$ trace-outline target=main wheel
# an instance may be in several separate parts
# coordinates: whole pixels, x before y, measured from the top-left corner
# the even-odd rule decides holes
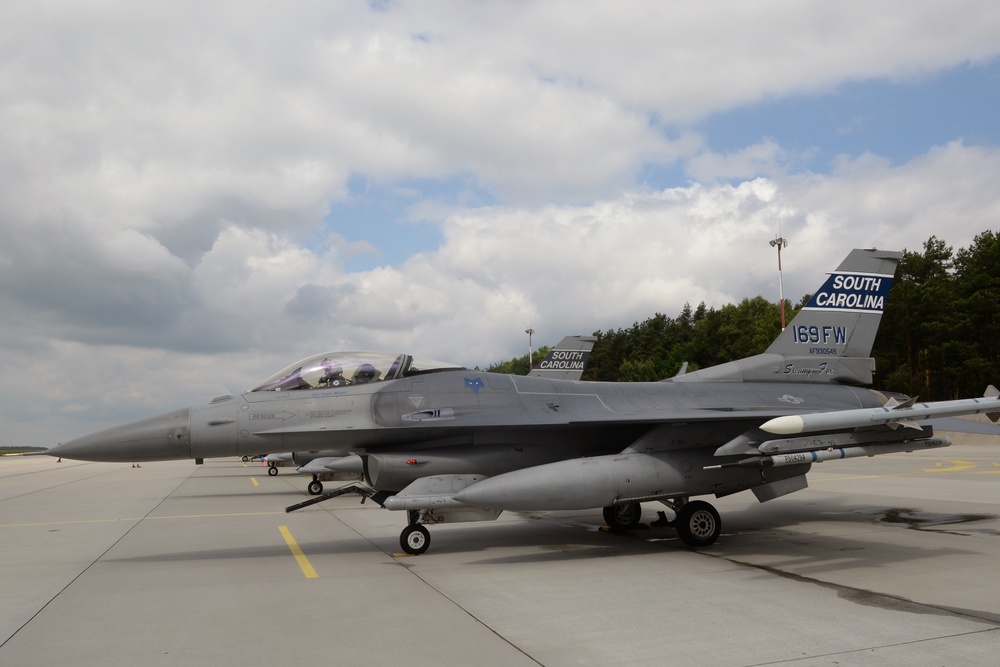
[[[249,461],[249,457],[245,455],[243,455],[242,458],[242,462],[246,463]]]
[[[309,495],[320,495],[323,491],[323,484],[319,481],[315,480],[310,482],[307,488]]]
[[[271,476],[275,476],[279,474],[278,467],[269,465],[268,468],[268,475]]]
[[[631,504],[614,505],[603,508],[603,516],[608,525],[613,532],[622,532],[632,530],[639,525],[642,513],[642,508],[640,503],[633,503]]]
[[[693,548],[705,547],[714,543],[720,535],[721,529],[721,519],[716,509],[709,503],[702,501],[693,501],[681,506],[675,524],[678,535],[685,544]]]
[[[430,542],[430,535],[427,529],[423,525],[417,524],[410,524],[401,532],[400,539],[401,548],[407,553],[413,555],[420,555],[428,550]]]

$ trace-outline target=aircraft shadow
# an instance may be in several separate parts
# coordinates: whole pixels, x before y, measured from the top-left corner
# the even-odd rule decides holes
[[[106,564],[117,563],[155,563],[217,561],[247,559],[286,559],[290,557],[289,547],[282,543],[275,544],[180,551],[168,553],[164,552],[141,556],[119,557],[104,557],[99,561]],[[341,540],[317,542],[307,542],[298,544],[308,558],[321,555],[372,553],[377,554],[381,551],[370,542],[360,538],[347,538]]]
[[[825,498],[822,502],[798,503],[728,511],[723,517],[723,532],[717,543],[703,552],[737,562],[751,558],[756,559],[753,565],[758,566],[763,558],[767,569],[782,570],[791,568],[799,575],[821,574],[832,569],[867,568],[948,556],[974,554],[971,550],[962,548],[959,541],[966,523],[910,524],[890,520],[901,509],[897,507],[851,503]],[[948,546],[942,546],[939,539],[929,539],[922,544],[894,531],[913,530],[956,535]],[[863,530],[866,539],[853,537]],[[883,529],[875,533],[872,527]]]

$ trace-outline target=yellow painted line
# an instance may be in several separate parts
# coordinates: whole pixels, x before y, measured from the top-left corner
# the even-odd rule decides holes
[[[931,469],[924,469],[925,472],[933,473],[946,472],[959,472],[969,470],[978,466],[978,464],[974,462],[959,460],[944,460],[946,461],[937,463],[935,468]],[[948,467],[942,467],[946,463],[951,463],[952,465]]]
[[[994,462],[991,464],[998,469],[983,471],[975,471],[974,474],[1000,474],[1000,463]]]
[[[250,479],[255,487],[259,486],[259,484],[255,477],[251,477]]]
[[[302,551],[286,526],[281,525],[279,529],[285,541],[306,578],[318,578],[318,574]]]

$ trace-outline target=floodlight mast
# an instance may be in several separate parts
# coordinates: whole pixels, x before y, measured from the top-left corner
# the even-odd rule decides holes
[[[529,374],[533,369],[533,358],[532,337],[536,330],[530,327],[524,331],[528,334],[529,340],[529,353],[528,357],[529,365]]]
[[[779,278],[779,291],[780,307],[781,329],[783,332],[786,326],[785,313],[785,301],[783,295],[783,285],[781,259],[781,248],[787,246],[787,240],[779,235],[774,239],[769,242],[771,246],[777,248],[777,255]]]

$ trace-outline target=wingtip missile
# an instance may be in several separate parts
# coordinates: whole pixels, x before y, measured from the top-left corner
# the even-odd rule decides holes
[[[760,428],[766,432],[778,435],[793,435],[802,433],[805,428],[805,423],[802,416],[793,415],[774,418],[764,423]]]
[[[917,421],[938,417],[946,417],[979,414],[987,414],[994,422],[1000,414],[1000,392],[992,396],[988,389],[986,397],[916,404],[909,400],[895,405],[887,404],[881,408],[847,410],[782,416],[771,419],[760,426],[761,430],[776,435],[794,435],[802,433],[886,425],[894,429],[901,427],[918,428]]]

